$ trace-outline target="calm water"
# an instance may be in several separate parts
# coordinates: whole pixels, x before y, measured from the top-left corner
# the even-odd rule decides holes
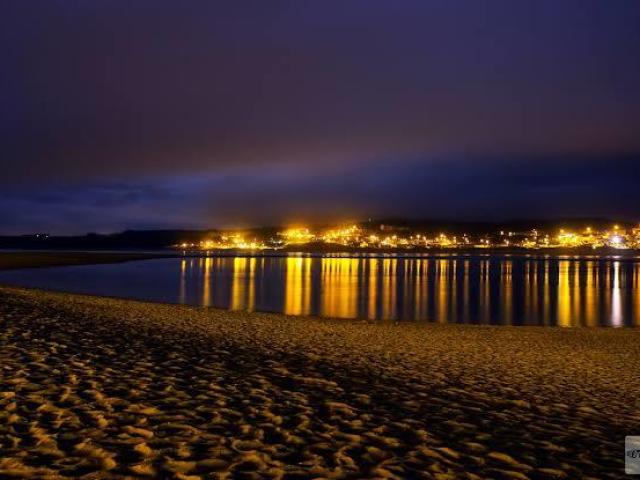
[[[66,291],[233,309],[282,312],[293,315],[317,315],[329,317],[491,324],[580,326],[640,326],[640,263],[622,260],[562,259],[540,259],[500,257],[460,257],[410,259],[392,258],[245,257],[166,259],[103,265],[47,268],[0,272],[0,282]]]

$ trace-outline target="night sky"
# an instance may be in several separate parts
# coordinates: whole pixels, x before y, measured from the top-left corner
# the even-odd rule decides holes
[[[0,233],[116,231],[128,228],[193,228],[394,217],[482,220],[578,216],[597,216],[640,221],[640,0],[302,1],[203,1],[5,0],[0,3]]]

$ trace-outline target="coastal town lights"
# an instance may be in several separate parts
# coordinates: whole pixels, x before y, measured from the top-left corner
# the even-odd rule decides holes
[[[611,226],[609,230],[602,230],[589,226],[573,230],[566,227],[560,228],[554,233],[541,231],[538,227],[521,232],[500,230],[493,233],[471,234],[453,234],[446,232],[429,233],[412,230],[406,227],[395,227],[388,225],[382,225],[378,228],[369,228],[354,224],[323,230],[315,230],[309,227],[297,226],[277,232],[270,237],[259,234],[250,238],[247,232],[226,232],[211,236],[195,243],[185,242],[176,245],[177,248],[203,250],[229,249],[248,250],[278,249],[316,243],[321,243],[359,249],[398,249],[402,250],[440,248],[516,248],[537,249],[560,248],[589,248],[594,249],[606,247],[618,249],[640,249],[640,225],[629,230],[619,224]]]

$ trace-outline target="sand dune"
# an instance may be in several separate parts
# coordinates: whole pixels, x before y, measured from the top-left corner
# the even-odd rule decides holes
[[[161,305],[0,287],[0,477],[7,478],[239,478],[393,478],[474,479],[619,478],[623,476],[623,441],[626,434],[640,434],[640,332],[635,330],[561,329],[435,325],[382,325],[227,312],[202,308]]]

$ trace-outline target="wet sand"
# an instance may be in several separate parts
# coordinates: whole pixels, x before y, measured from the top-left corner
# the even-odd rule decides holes
[[[156,304],[0,287],[0,478],[241,478],[400,478],[469,479],[618,478],[624,477],[623,436],[640,432],[640,331],[629,329],[569,329],[440,325],[380,324],[230,312],[194,307]]]
[[[61,266],[112,263],[159,258],[166,258],[178,256],[177,254],[170,252],[162,254],[127,252],[83,252],[41,251],[0,251],[0,270]]]

